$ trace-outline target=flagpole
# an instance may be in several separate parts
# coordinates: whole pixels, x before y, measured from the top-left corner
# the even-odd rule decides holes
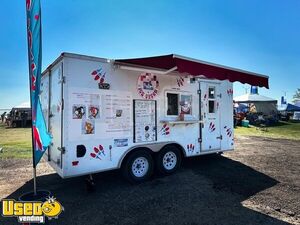
[[[49,196],[50,192],[47,190],[37,190],[37,178],[36,169],[37,165],[46,149],[50,145],[51,139],[48,133],[45,133],[45,127],[46,127],[39,99],[40,90],[41,72],[41,27],[41,13],[40,0],[26,0],[27,35],[28,47],[29,76],[29,89],[30,95],[31,117],[32,158],[33,172],[33,192],[26,193],[20,196],[20,200],[28,201],[33,200],[42,200]]]
[[[32,148],[32,155],[33,173],[33,192],[35,196],[37,194],[36,177],[36,173],[35,156],[35,150],[34,139],[34,135],[33,126],[35,117],[34,112],[34,108],[32,102],[32,81],[31,74],[32,72],[30,66],[29,67],[29,88],[30,98],[31,116],[31,130]],[[28,59],[30,62],[30,51],[28,51]]]
[[[32,99],[31,82],[31,78],[29,75],[29,87],[30,97],[31,115],[31,130],[32,148],[32,154],[33,172],[33,191],[35,196],[37,193],[36,176],[36,172],[35,157],[35,153],[34,136],[33,128],[34,120],[35,117],[32,105]],[[31,69],[29,67],[29,74],[31,73]],[[30,55],[28,52],[28,57],[30,57]]]

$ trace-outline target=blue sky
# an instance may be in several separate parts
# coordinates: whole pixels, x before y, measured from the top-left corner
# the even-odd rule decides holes
[[[300,87],[300,1],[296,0],[251,0],[247,1],[233,0],[203,0],[199,1],[185,0],[138,0],[134,1],[80,0],[41,0],[42,8],[43,52],[43,68],[47,67],[61,52],[71,52],[109,58],[121,58],[138,57],[174,53],[229,66],[269,75],[270,79],[270,89],[260,89],[259,93],[278,99],[286,92],[289,102],[296,89]],[[3,9],[0,15],[0,108],[8,108],[29,100],[26,27],[25,12],[25,1],[2,0]],[[235,95],[243,94],[249,86],[235,83]]]

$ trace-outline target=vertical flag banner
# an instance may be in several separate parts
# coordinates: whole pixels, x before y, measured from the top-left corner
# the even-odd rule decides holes
[[[41,74],[42,52],[41,19],[41,13],[40,0],[26,0],[27,26],[28,52],[29,67],[30,93],[32,113],[32,124],[33,146],[33,151],[34,167],[38,164],[43,154],[51,142],[51,137],[47,131],[45,121],[43,115],[40,101],[39,96],[40,90]]]

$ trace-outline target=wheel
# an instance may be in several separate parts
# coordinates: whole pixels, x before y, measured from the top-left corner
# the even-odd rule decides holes
[[[16,122],[12,122],[12,125],[10,125],[14,128],[16,128],[17,127],[17,123]]]
[[[157,156],[156,159],[156,165],[158,172],[159,172],[166,175],[174,173],[180,166],[181,162],[182,159],[180,150],[177,147],[170,145],[163,148],[163,149],[159,151]]]
[[[151,155],[147,150],[141,149],[130,154],[129,156],[124,163],[122,167],[122,171],[124,176],[129,182],[134,183],[140,183],[145,181],[149,179],[153,173],[153,159]]]

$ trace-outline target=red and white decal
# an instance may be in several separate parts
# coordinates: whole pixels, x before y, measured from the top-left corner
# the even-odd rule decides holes
[[[212,122],[210,122],[209,129],[210,134],[211,133],[215,131],[216,128],[214,123]]]
[[[194,150],[195,146],[192,144],[187,144],[187,148],[188,152],[192,152],[190,153],[194,152]]]
[[[77,166],[79,163],[79,161],[72,161],[72,166]]]
[[[224,129],[226,130],[226,134],[229,138],[230,137],[232,136],[232,129],[226,126],[224,126]]]
[[[175,80],[177,80],[177,84],[179,88],[180,87],[184,85],[184,78],[180,76]]]
[[[228,95],[231,96],[233,95],[233,89],[228,89],[227,92]]]
[[[158,93],[159,82],[157,76],[151,73],[142,73],[138,78],[137,84],[137,88],[139,95],[145,99],[153,99]]]
[[[160,135],[166,136],[170,134],[170,127],[166,124],[168,123],[164,123],[162,127],[159,132],[160,133],[162,134]]]
[[[106,75],[106,71],[105,73],[101,67],[100,68],[91,72],[91,75],[94,76],[94,80],[99,82],[101,84],[105,82]]]
[[[93,158],[97,159],[102,160],[102,157],[105,156],[105,152],[103,146],[101,145],[98,146],[100,147],[94,147],[94,152],[90,153],[90,156]]]

